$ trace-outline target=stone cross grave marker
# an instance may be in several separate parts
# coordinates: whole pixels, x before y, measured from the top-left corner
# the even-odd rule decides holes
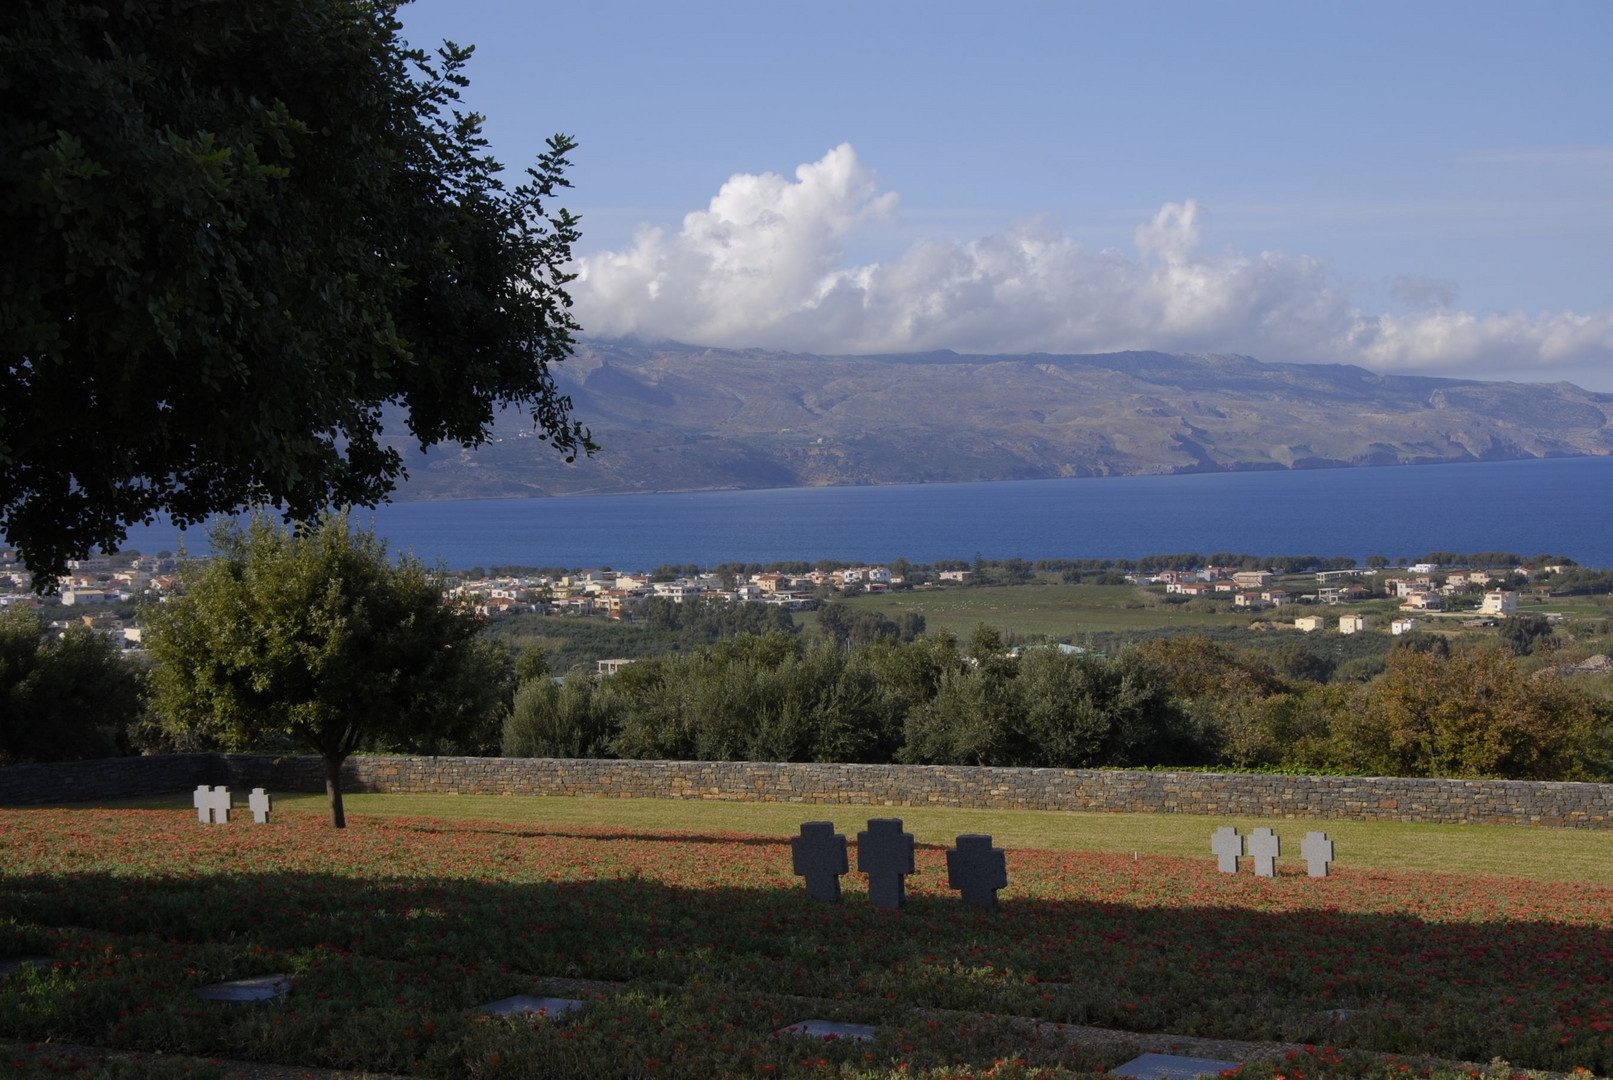
[[[800,828],[800,835],[791,838],[793,874],[804,877],[807,894],[812,899],[830,903],[838,902],[841,892],[839,877],[849,871],[846,836],[835,833],[832,821],[804,822]]]
[[[961,890],[964,903],[990,908],[997,907],[996,891],[1007,886],[1005,851],[992,846],[992,839],[989,835],[963,834],[956,837],[956,846],[946,852],[949,888]]]
[[[1280,838],[1269,828],[1257,828],[1251,833],[1248,843],[1249,855],[1254,859],[1256,876],[1275,877],[1275,860],[1280,854]]]
[[[267,824],[272,810],[271,798],[263,787],[253,789],[248,800],[248,804],[253,816],[254,822],[261,824]]]
[[[227,787],[222,785],[209,789],[208,785],[199,785],[193,796],[193,804],[197,810],[199,823],[227,823],[234,803]]]
[[[914,853],[914,836],[903,831],[902,819],[869,819],[867,830],[858,833],[859,851],[857,865],[858,871],[869,875],[869,899],[874,908],[899,909],[905,902],[905,875],[915,872]]]
[[[1211,850],[1218,858],[1218,872],[1237,874],[1239,857],[1243,855],[1244,840],[1234,827],[1224,826],[1216,830],[1212,837]]]
[[[1328,877],[1328,864],[1334,860],[1334,842],[1327,838],[1326,832],[1312,832],[1306,834],[1301,846],[1301,853],[1308,865],[1309,877]]]

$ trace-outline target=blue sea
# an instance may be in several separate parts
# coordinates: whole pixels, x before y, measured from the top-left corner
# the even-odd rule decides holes
[[[994,558],[1114,558],[1184,552],[1414,558],[1430,551],[1550,553],[1590,566],[1613,567],[1613,457],[1298,471],[1272,471],[1161,476],[393,503],[360,514],[391,546],[457,569],[498,564],[646,569],[662,564],[834,559],[868,561]],[[148,552],[177,548],[182,534],[169,523],[133,528],[126,546]],[[206,534],[196,529],[182,538],[193,553],[206,552]]]

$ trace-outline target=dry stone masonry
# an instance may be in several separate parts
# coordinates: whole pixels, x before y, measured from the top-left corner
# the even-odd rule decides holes
[[[344,765],[343,782],[347,791],[676,798],[879,807],[932,806],[1108,812],[1177,813],[1248,819],[1314,819],[1613,828],[1613,785],[1514,781],[1284,776],[1186,772],[926,766],[426,757],[354,757]],[[292,792],[324,791],[323,763],[315,756],[184,754],[0,767],[0,805],[96,800],[192,790],[202,784]]]

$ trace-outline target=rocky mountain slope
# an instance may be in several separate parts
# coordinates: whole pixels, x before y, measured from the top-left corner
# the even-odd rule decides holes
[[[1265,363],[1238,355],[1173,355],[1139,352],[1098,355],[963,356],[952,353],[853,357],[586,342],[557,374],[602,449],[593,459],[567,466],[529,432],[530,422],[511,413],[500,421],[499,441],[473,452],[437,449],[423,457],[399,437],[413,479],[398,493],[406,499],[980,480],[1258,469],[1293,469],[1613,453],[1613,394],[1590,393],[1570,384],[1517,384],[1377,374],[1352,366]]]

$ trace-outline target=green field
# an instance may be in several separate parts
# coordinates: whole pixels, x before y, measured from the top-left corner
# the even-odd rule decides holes
[[[416,816],[457,820],[699,833],[739,832],[783,836],[796,833],[802,821],[832,819],[841,831],[856,832],[869,817],[897,816],[920,843],[947,846],[962,833],[986,833],[1007,848],[1209,858],[1209,836],[1218,826],[1233,825],[1246,834],[1253,826],[1270,825],[1286,842],[1280,865],[1302,866],[1297,845],[1307,830],[1323,830],[1334,840],[1341,864],[1369,870],[1453,870],[1563,882],[1592,881],[1613,884],[1613,831],[1492,826],[1453,826],[1386,822],[1267,820],[1167,814],[1092,813],[676,800],[506,796],[351,794],[344,797],[348,812],[361,815]],[[277,812],[324,815],[324,795],[296,794],[275,796]],[[115,808],[190,809],[189,793],[97,804]]]
[[[856,610],[876,610],[892,618],[911,611],[923,615],[931,633],[943,627],[964,638],[981,622],[1011,633],[1073,639],[1076,643],[1084,633],[1188,629],[1194,627],[1243,627],[1252,620],[1249,614],[1215,614],[1187,611],[1183,605],[1150,609],[1143,605],[1134,586],[1079,585],[1038,583],[1011,586],[944,588],[854,596],[846,602]]]

